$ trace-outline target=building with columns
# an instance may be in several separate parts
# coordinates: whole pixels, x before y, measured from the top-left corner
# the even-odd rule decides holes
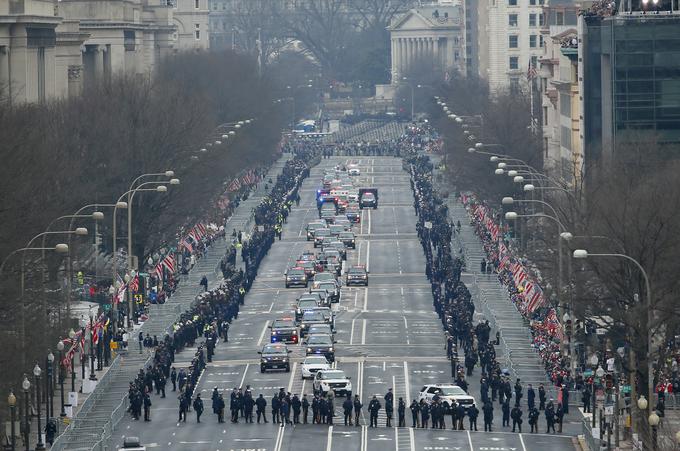
[[[393,21],[389,28],[391,39],[391,66],[392,84],[396,83],[408,76],[417,78],[420,73],[439,73],[443,79],[448,71],[449,76],[454,72],[465,74],[466,70],[465,57],[465,47],[464,14],[462,5],[452,1],[440,0],[439,3],[413,8]]]
[[[80,92],[80,47],[88,35],[79,29],[77,22],[67,21],[60,17],[54,0],[14,0],[10,2],[0,0],[0,97],[13,103],[42,102],[54,97],[64,96]]]
[[[6,1],[0,0],[0,96],[16,103],[43,102],[50,99],[78,95],[81,91],[83,83],[120,72],[145,75],[153,72],[163,57],[177,51],[205,50],[209,47],[208,30],[208,0],[18,0]]]

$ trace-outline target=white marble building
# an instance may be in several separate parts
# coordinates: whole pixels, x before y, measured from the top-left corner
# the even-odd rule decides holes
[[[440,3],[414,8],[397,18],[388,28],[391,38],[391,63],[392,82],[396,83],[410,72],[427,71],[436,71],[444,77],[446,72],[450,74],[455,71],[465,74],[465,40],[463,7],[459,4],[448,1],[441,1]]]

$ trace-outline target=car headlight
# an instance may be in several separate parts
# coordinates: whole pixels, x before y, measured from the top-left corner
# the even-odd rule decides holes
[[[284,358],[283,357],[282,362],[286,363],[284,362],[287,362],[287,360],[288,359]]]
[[[335,350],[332,348],[333,347],[329,348],[329,352],[333,352]]]
[[[293,335],[297,335],[297,330],[293,330],[292,333]]]
[[[272,335],[277,335],[277,331],[273,330],[275,331],[272,331]]]
[[[347,390],[351,390],[352,388],[351,382],[347,381],[346,384],[346,388]]]
[[[307,350],[307,352],[312,352],[312,349],[308,347]]]
[[[306,325],[305,324],[301,324],[300,328],[301,327],[302,328],[306,328]]]

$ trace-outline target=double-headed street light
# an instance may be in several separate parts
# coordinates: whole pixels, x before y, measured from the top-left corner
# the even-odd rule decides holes
[[[647,367],[648,373],[647,388],[648,402],[642,403],[638,401],[638,407],[643,411],[649,408],[650,414],[648,423],[651,429],[655,429],[651,422],[653,412],[651,403],[654,393],[653,363],[652,356],[652,323],[654,314],[652,300],[653,300],[650,280],[648,275],[643,266],[637,260],[630,256],[622,253],[590,253],[585,249],[577,249],[573,251],[573,258],[578,259],[586,259],[592,257],[604,257],[624,259],[634,264],[639,270],[645,282],[645,290],[647,317],[647,344],[648,348],[647,355]],[[650,437],[655,434],[655,430],[650,430]],[[640,406],[644,403],[644,408]]]

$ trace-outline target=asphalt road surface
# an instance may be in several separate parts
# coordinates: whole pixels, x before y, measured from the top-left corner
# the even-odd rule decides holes
[[[343,287],[340,303],[333,306],[336,311],[337,366],[350,375],[354,390],[362,399],[366,416],[361,427],[345,427],[342,423],[341,401],[335,401],[336,417],[334,426],[308,424],[282,427],[270,424],[230,424],[229,419],[229,392],[234,387],[251,386],[255,398],[262,392],[268,401],[267,416],[271,422],[270,397],[282,387],[292,393],[312,395],[311,381],[302,381],[299,363],[304,355],[304,347],[293,345],[291,372],[259,372],[258,350],[269,340],[269,324],[278,317],[291,312],[295,300],[305,289],[284,288],[283,272],[302,252],[314,248],[305,238],[304,225],[317,217],[315,194],[320,182],[322,169],[347,161],[348,156],[322,160],[302,186],[300,207],[294,207],[284,227],[282,240],[276,242],[263,262],[255,282],[236,321],[231,326],[229,343],[218,343],[214,358],[202,375],[197,390],[203,396],[206,410],[199,425],[191,412],[186,423],[177,424],[178,402],[168,383],[167,399],[152,395],[152,421],[148,423],[125,418],[114,433],[114,445],[120,445],[124,436],[138,436],[147,449],[207,451],[232,451],[407,450],[416,451],[437,450],[552,451],[573,450],[572,435],[512,434],[509,428],[500,428],[501,408],[495,403],[494,433],[385,427],[384,410],[380,415],[378,428],[368,428],[367,404],[375,393],[384,405],[382,397],[392,386],[395,398],[395,424],[397,399],[401,397],[409,404],[425,383],[451,382],[450,365],[446,358],[441,324],[433,310],[431,292],[424,272],[425,260],[415,232],[415,214],[408,174],[402,170],[401,159],[389,157],[354,157],[361,170],[362,186],[376,186],[379,190],[379,209],[363,210],[361,223],[355,226],[358,242],[355,250],[348,250],[348,263],[365,264],[370,271],[368,287]],[[227,423],[219,424],[212,413],[210,395],[216,385],[225,396]],[[469,379],[470,393],[479,401],[479,367]],[[177,355],[176,368],[188,365],[195,349],[188,349]],[[545,420],[540,416],[541,431],[545,428]],[[481,413],[477,424],[483,429]],[[410,413],[407,408],[407,426],[410,422]]]

